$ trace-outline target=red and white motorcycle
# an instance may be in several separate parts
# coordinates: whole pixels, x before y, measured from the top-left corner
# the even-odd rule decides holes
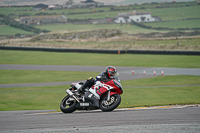
[[[85,110],[100,109],[105,112],[114,110],[114,109],[118,107],[121,101],[121,96],[120,96],[123,92],[122,86],[120,82],[120,81],[113,79],[106,82],[99,81],[97,80],[93,86],[85,91],[85,93],[79,93],[78,88],[80,88],[83,84],[82,82],[74,83],[71,84],[71,88],[67,90],[66,91],[66,92],[68,95],[64,97],[62,101],[61,100],[60,108],[63,113],[71,113],[75,111],[76,109],[81,110]]]

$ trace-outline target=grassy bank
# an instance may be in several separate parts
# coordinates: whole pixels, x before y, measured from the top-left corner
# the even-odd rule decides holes
[[[200,56],[195,56],[173,55],[151,55],[129,54],[123,54],[119,55],[115,54],[101,54],[79,53],[66,53],[46,52],[42,52],[22,51],[18,51],[0,50],[0,64],[26,64],[53,65],[84,65],[91,66],[89,65],[96,66],[109,66],[107,65],[120,66],[151,67],[168,67],[189,68],[200,68]]]
[[[200,87],[198,86],[171,87],[168,86],[173,85],[181,85],[200,84],[200,76],[160,76],[158,77],[126,81],[122,81],[122,85],[124,89],[124,92],[122,96],[122,101],[120,105],[121,108],[126,107],[133,107],[144,106],[159,105],[182,104],[191,104],[200,103]],[[54,109],[59,110],[59,105],[62,99],[66,95],[65,91],[70,85],[65,85],[61,86],[38,87],[16,88],[0,88],[0,111],[17,110],[49,110]],[[167,86],[169,87],[159,87],[162,86]],[[149,86],[144,88],[143,86]],[[152,86],[158,86],[156,87],[150,87]]]
[[[167,39],[159,38],[155,39],[149,38],[138,39],[137,37],[128,35],[123,35],[119,37],[118,36],[111,38],[106,38],[98,39],[94,38],[86,39],[78,39],[80,40],[75,39],[75,38],[71,40],[57,39],[45,39],[41,41],[41,40],[35,38],[36,41],[29,41],[30,39],[31,38],[2,40],[0,42],[0,46],[7,46],[28,47],[45,47],[60,48],[64,48],[71,49],[69,48],[76,49],[97,49],[128,50],[162,50],[160,51],[167,50],[172,50],[185,51],[183,50],[192,51],[199,51],[200,49],[200,38],[187,37],[183,36],[183,35],[177,38],[175,37],[165,38]],[[64,31],[60,32],[53,32],[57,34],[55,35],[48,35],[51,37],[56,35],[61,36],[60,33],[64,33]],[[70,33],[72,36],[74,33],[72,30]]]
[[[102,28],[105,29],[118,29],[124,32],[126,32],[130,34],[145,33],[159,32],[156,30],[154,30],[142,28],[135,25],[125,24],[98,24],[100,25],[92,24],[78,24],[80,25],[72,24],[63,24],[59,25],[50,25],[36,26],[34,27],[45,30],[58,31],[83,31],[87,30],[102,29]],[[158,31],[162,33],[166,32],[168,31]]]

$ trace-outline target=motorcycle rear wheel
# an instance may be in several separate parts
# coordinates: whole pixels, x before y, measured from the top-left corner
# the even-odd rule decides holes
[[[71,113],[75,111],[76,109],[76,104],[77,104],[75,100],[73,101],[68,101],[70,97],[68,94],[67,96],[65,96],[61,102],[60,107],[61,111],[64,113]]]
[[[108,112],[113,110],[118,107],[121,102],[121,96],[119,94],[115,94],[111,96],[110,97],[110,101],[107,101],[107,97],[103,98],[100,102],[100,109],[105,112]]]

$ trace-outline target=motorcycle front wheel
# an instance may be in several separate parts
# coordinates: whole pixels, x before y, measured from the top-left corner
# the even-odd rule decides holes
[[[103,98],[100,102],[100,109],[105,112],[111,111],[118,107],[121,102],[121,96],[119,94],[115,94],[111,96],[110,95],[110,99],[111,100],[107,101],[107,97]]]
[[[68,95],[66,96],[65,96],[61,102],[60,107],[61,111],[64,113],[71,113],[75,111],[76,110],[75,106],[76,108],[76,101],[74,100],[70,100],[70,96]]]

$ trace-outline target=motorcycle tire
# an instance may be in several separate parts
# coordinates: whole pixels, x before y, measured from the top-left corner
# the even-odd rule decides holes
[[[110,97],[110,101],[107,101],[107,97],[103,98],[100,102],[100,109],[105,112],[108,112],[113,110],[118,107],[121,102],[121,96],[119,94],[115,94]]]
[[[71,97],[68,95],[66,96],[65,96],[61,102],[60,106],[60,110],[64,113],[71,113],[75,111],[76,110],[76,106],[77,102],[75,101],[70,101],[70,103],[68,104],[65,102]]]

